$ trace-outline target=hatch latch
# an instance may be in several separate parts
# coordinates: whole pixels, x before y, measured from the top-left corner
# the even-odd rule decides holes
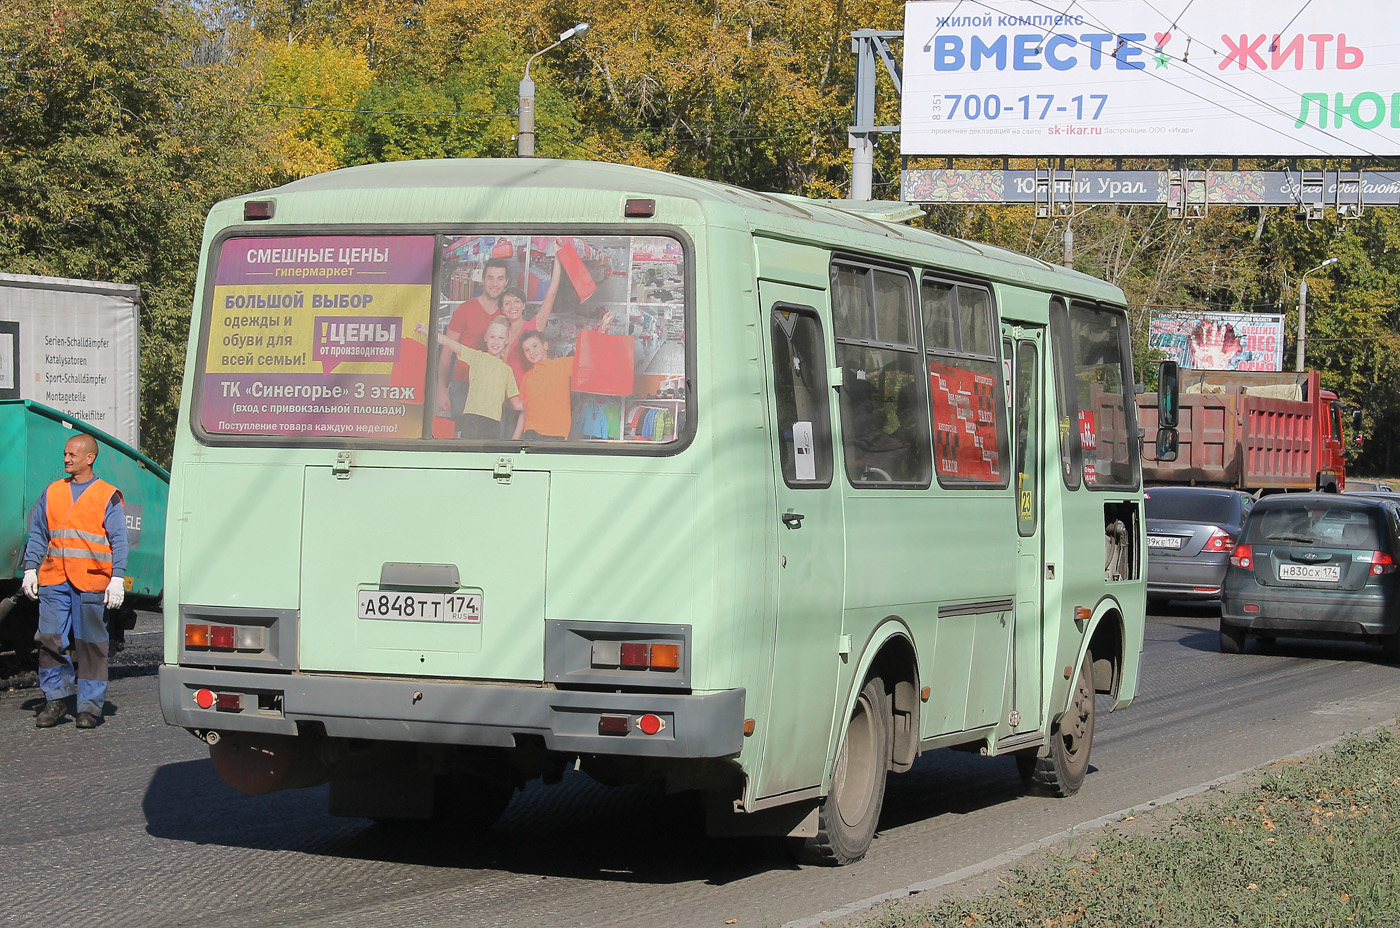
[[[510,484],[512,479],[513,467],[513,459],[509,456],[499,456],[494,471],[494,477],[497,482],[503,484]]]

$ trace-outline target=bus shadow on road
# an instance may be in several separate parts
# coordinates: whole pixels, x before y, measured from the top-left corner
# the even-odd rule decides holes
[[[719,886],[772,870],[796,868],[781,839],[713,839],[705,834],[703,809],[695,793],[664,795],[660,789],[641,786],[608,787],[580,774],[568,774],[560,785],[546,786],[536,781],[517,793],[499,822],[487,831],[469,831],[444,821],[375,823],[365,819],[333,817],[327,812],[328,788],[323,786],[248,797],[225,785],[207,760],[168,764],[157,769],[142,800],[148,832],[154,837],[198,844],[303,853],[408,866],[485,870],[602,881],[666,883],[700,881]]]
[[[658,787],[608,786],[572,771],[556,786],[533,781],[517,794],[496,826],[482,832],[464,829],[449,821],[375,823],[365,819],[330,816],[326,786],[249,797],[225,785],[206,759],[163,765],[152,776],[142,803],[150,836],[189,843],[279,852],[284,851],[405,866],[494,871],[552,877],[617,882],[730,884],[765,872],[797,868],[782,838],[712,838],[706,835],[703,810],[698,794],[664,794]],[[890,776],[879,829],[883,832],[948,815],[962,816],[1019,799],[1024,794],[1014,761],[1010,757],[987,758],[950,749],[926,752],[909,773]]]

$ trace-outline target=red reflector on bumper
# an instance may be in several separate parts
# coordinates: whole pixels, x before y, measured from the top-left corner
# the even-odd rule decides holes
[[[202,709],[208,709],[212,708],[215,702],[215,694],[211,691],[207,689],[200,689],[195,692],[193,697],[197,706]]]
[[[631,729],[631,717],[625,715],[619,716],[605,715],[599,717],[598,734],[615,735],[627,735]]]
[[[646,735],[654,735],[665,729],[665,720],[656,715],[648,713],[641,716],[638,720],[638,729]]]
[[[216,697],[216,708],[221,711],[241,711],[242,707],[242,694],[236,693],[219,693]]]

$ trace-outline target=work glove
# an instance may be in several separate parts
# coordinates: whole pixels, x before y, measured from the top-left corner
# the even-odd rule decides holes
[[[112,609],[116,609],[120,608],[124,600],[124,578],[120,577],[113,577],[106,588],[104,602],[106,607]]]
[[[25,595],[32,600],[37,600],[38,596],[38,588],[37,571],[33,569],[28,569],[23,572],[22,586],[22,590]]]

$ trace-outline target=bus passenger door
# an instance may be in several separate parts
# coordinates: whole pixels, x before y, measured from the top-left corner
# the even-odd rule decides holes
[[[835,485],[827,354],[824,327],[814,307],[826,302],[822,291],[762,281],[759,290],[768,332],[770,426],[772,434],[776,504],[773,531],[777,542],[776,625],[764,754],[757,775],[756,799],[821,785],[834,709],[843,598],[843,526],[840,488]]]
[[[1043,601],[1042,574],[1044,557],[1043,550],[1044,439],[1043,404],[1043,326],[1003,326],[1004,359],[1010,373],[1013,411],[1018,550],[1013,662],[1012,708],[1018,715],[1018,731],[1036,731],[1041,725],[1041,681]]]

